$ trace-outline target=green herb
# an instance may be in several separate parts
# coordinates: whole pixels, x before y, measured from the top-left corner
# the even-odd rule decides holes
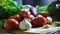
[[[8,0],[0,0],[0,4],[5,4],[7,1]]]
[[[4,28],[4,20],[0,20],[0,28]]]
[[[38,10],[38,12],[45,11],[43,12],[47,12],[47,6],[41,6],[37,5],[36,7]]]
[[[60,26],[60,21],[55,21],[52,23],[56,26]]]
[[[21,9],[26,8],[24,9],[28,8],[23,5],[18,5],[15,1],[11,0],[7,0],[7,2],[3,5],[4,4],[0,4],[0,21],[2,19],[6,19],[15,14],[18,14]]]
[[[47,11],[47,6],[41,6],[40,9],[42,11]]]

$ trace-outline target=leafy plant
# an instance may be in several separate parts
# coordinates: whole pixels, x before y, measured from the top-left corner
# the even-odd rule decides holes
[[[47,12],[47,6],[41,6],[37,5],[36,7],[40,13],[42,11]]]
[[[55,21],[52,23],[56,26],[60,26],[60,21]]]
[[[5,4],[7,1],[8,0],[0,0],[0,4]]]
[[[0,20],[0,28],[4,28],[4,20]]]
[[[6,19],[15,14],[18,14],[20,10],[21,9],[26,8],[26,7],[22,5],[18,5],[17,2],[16,2],[12,0],[7,0],[7,2],[3,5],[4,4],[0,4],[0,21],[2,19]]]

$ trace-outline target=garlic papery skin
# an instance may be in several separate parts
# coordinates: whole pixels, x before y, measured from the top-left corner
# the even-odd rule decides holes
[[[28,18],[24,18],[24,20],[20,22],[19,27],[19,28],[23,30],[27,30],[31,28],[32,28],[32,27],[31,23],[30,23]]]
[[[50,17],[48,17],[46,18],[48,23],[52,23],[52,18]]]

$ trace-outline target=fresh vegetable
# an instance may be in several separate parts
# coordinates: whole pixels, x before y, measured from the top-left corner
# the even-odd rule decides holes
[[[31,28],[32,27],[31,23],[30,23],[28,18],[24,18],[24,20],[20,22],[19,27],[19,28],[23,30],[27,30]]]
[[[30,15],[30,13],[28,9],[21,9],[21,10],[19,14],[20,16],[28,18]]]
[[[11,31],[16,30],[19,28],[19,24],[18,21],[17,21],[14,19],[6,19],[4,24],[4,28],[7,30]]]
[[[19,23],[24,19],[20,16],[18,15],[20,14],[16,14],[8,18],[10,19],[14,19],[18,21]]]
[[[38,8],[38,13],[42,11],[47,12],[48,12],[47,7],[48,6],[42,6],[36,5],[37,10]]]
[[[52,23],[56,26],[60,26],[60,21],[55,21]]]
[[[29,16],[30,20],[32,20],[36,18],[32,15]]]
[[[29,8],[24,5],[20,5],[18,6],[20,10],[22,9],[26,9],[31,10]]]
[[[16,4],[18,3],[14,1],[10,3],[7,2],[3,7],[5,9],[7,9],[6,13],[7,11],[9,15],[12,15],[18,13],[18,9],[19,10],[17,6],[19,6]],[[10,13],[9,14],[9,12],[10,12]]]
[[[30,5],[24,5],[27,6],[29,8],[32,15],[37,16],[38,12],[37,13],[37,8],[34,7]]]
[[[42,11],[46,11],[47,13],[47,6],[41,6],[40,9]]]
[[[0,4],[0,20],[6,18],[7,18],[7,14],[6,11],[8,11],[4,9],[2,4],[1,6]]]
[[[54,4],[50,4],[47,8],[47,9],[49,13],[56,9],[56,5]]]
[[[7,1],[8,0],[0,0],[0,4],[5,4]]]
[[[4,28],[4,20],[0,20],[0,28]]]
[[[6,2],[6,4],[2,5],[0,5],[0,20],[3,19],[9,18],[8,17],[18,13],[19,11],[18,6],[17,8],[16,2],[15,4],[13,0],[12,2]]]
[[[41,27],[45,25],[46,25],[47,21],[46,18],[41,15],[39,15],[34,19],[32,20],[32,24],[33,22],[35,26]]]
[[[50,17],[46,17],[48,23],[52,23],[52,18]]]
[[[24,8],[25,9],[27,9],[27,7],[23,5],[18,5],[16,1],[10,0],[6,0],[8,1],[4,4],[0,4],[0,21],[2,19],[6,19],[11,16],[15,14],[17,14],[21,11],[20,10]]]
[[[49,14],[48,12],[41,11],[43,12],[40,12],[41,15],[46,18],[47,16],[48,18]]]

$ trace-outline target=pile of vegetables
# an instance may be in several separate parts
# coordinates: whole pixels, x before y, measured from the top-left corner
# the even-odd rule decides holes
[[[25,9],[27,9],[27,7],[23,5],[18,5],[16,1],[10,0],[0,0],[1,1],[0,4],[0,28],[3,28],[4,24],[3,26],[4,22],[3,20],[10,18],[8,17],[15,15],[13,14],[18,14],[20,10],[24,8]]]
[[[12,16],[7,19],[6,19],[4,23],[5,23],[4,26],[5,29],[10,31],[11,30],[15,30],[19,29],[23,30],[27,30],[31,28],[32,28],[32,24],[34,28],[35,26],[40,27],[44,26],[44,24],[45,26],[47,22],[46,18],[41,15],[40,14],[35,17],[34,16],[33,14],[31,17],[31,14],[29,10],[27,9],[21,9],[19,13]],[[48,15],[48,14],[47,13],[47,15]]]
[[[17,29],[22,30],[27,30],[34,27],[43,27],[45,25],[54,23],[52,24],[56,24],[54,25],[59,26],[60,24],[60,22],[56,21],[56,22],[52,20],[52,19],[49,14],[50,14],[48,10],[47,11],[48,7],[49,6],[42,6],[36,5],[38,6],[34,7],[30,5],[18,5],[17,2],[16,2],[12,0],[7,0],[6,2],[2,3],[0,3],[0,28],[3,28],[9,31],[19,30]]]

